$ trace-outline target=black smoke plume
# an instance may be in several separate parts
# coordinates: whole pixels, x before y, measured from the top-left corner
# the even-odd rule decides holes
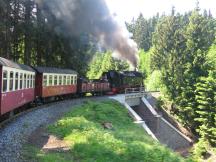
[[[135,42],[131,38],[130,40],[129,34],[125,27],[123,27],[117,23],[112,15],[109,10],[105,1],[103,0],[36,0],[39,5],[43,10],[47,10],[51,11],[55,18],[59,20],[60,23],[56,25],[55,29],[57,32],[61,32],[67,35],[79,35],[83,33],[87,33],[91,34],[97,38],[104,47],[113,51],[115,56],[122,59],[127,60],[133,67],[137,67],[137,58],[138,60],[137,51],[137,46]]]

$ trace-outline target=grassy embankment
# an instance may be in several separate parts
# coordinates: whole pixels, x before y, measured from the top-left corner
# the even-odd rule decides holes
[[[28,146],[25,153],[27,160],[35,159],[36,161],[49,162],[67,162],[71,161],[100,162],[182,162],[187,160],[180,157],[168,149],[151,139],[144,131],[141,127],[133,123],[133,120],[128,115],[128,111],[115,101],[104,101],[102,102],[87,102],[68,113],[60,120],[48,127],[49,132],[70,143],[71,148],[69,151],[59,152],[45,152],[40,150],[34,146]],[[102,123],[107,122],[112,123],[113,127],[112,129],[104,129]]]

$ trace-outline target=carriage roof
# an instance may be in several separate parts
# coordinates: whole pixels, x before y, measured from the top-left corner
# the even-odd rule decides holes
[[[0,65],[3,66],[14,68],[24,70],[36,72],[35,71],[32,67],[22,64],[19,64],[7,59],[0,57]]]
[[[76,71],[69,69],[56,68],[52,67],[34,67],[35,70],[39,73],[50,73],[65,74],[78,74]]]

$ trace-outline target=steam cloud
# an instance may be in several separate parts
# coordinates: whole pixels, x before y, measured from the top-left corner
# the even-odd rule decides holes
[[[82,33],[89,33],[96,37],[104,47],[113,51],[117,57],[126,60],[134,67],[136,67],[138,58],[137,53],[137,46],[135,42],[129,37],[129,33],[126,28],[119,25],[115,20],[111,14],[104,0],[36,0],[39,5],[42,9],[51,11],[55,18],[62,22],[56,26],[56,31],[62,31],[68,35],[78,35]]]

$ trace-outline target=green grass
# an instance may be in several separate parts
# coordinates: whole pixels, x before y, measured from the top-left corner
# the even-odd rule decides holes
[[[72,161],[93,162],[182,162],[187,160],[180,157],[168,149],[151,139],[140,126],[134,124],[127,111],[123,106],[116,102],[108,100],[110,101],[96,102],[87,102],[81,106],[77,106],[76,109],[68,113],[60,120],[48,127],[49,132],[71,143],[71,148],[69,152],[53,153],[45,153],[34,147],[28,146],[25,150],[26,159],[36,159],[36,161],[49,162],[68,162]],[[105,122],[111,122],[114,128],[110,130],[103,128],[102,123]]]
[[[23,150],[24,161],[31,162],[73,162],[74,160],[73,155],[72,157],[70,152],[60,153],[46,153],[42,151],[41,151],[37,148],[34,146],[26,145]]]

